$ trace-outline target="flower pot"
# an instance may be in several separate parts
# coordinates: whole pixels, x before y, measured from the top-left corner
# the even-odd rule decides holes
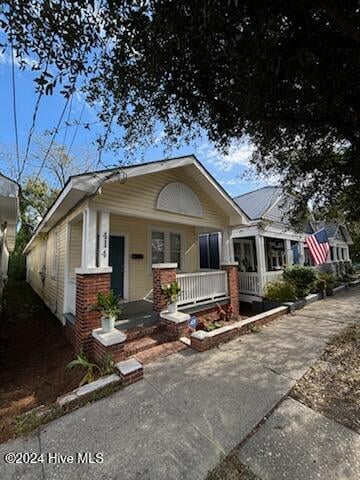
[[[107,333],[113,330],[115,325],[115,317],[111,316],[105,316],[101,317],[101,323],[102,329],[104,333]]]
[[[171,313],[176,313],[177,311],[177,302],[172,302],[168,304],[168,312]]]

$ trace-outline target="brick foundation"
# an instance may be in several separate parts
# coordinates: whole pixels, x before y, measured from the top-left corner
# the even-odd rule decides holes
[[[235,324],[223,327],[225,330],[214,331],[212,335],[205,335],[204,338],[196,338],[196,336],[191,335],[191,347],[200,352],[208,350],[218,345],[229,341],[240,335],[248,334],[253,326],[262,326],[288,313],[288,308],[282,307],[282,311],[276,311],[265,316],[261,314],[254,317],[253,322],[250,316],[249,324],[236,326]]]
[[[82,350],[86,356],[93,357],[93,344],[92,331],[101,326],[100,313],[91,310],[92,305],[96,303],[98,292],[109,293],[111,286],[111,274],[107,273],[93,274],[76,274],[76,320],[74,328],[74,348],[77,353]]]
[[[125,359],[125,342],[120,343],[109,346],[105,346],[100,342],[97,339],[93,338],[93,357],[95,361],[101,364],[106,356],[107,355],[111,355],[113,361],[117,362],[121,361]]]
[[[233,311],[231,319],[237,319],[239,315],[239,275],[238,266],[237,262],[232,264],[222,264],[221,266],[222,270],[226,271],[227,273],[228,287],[228,291],[230,299],[230,304],[232,307]]]
[[[167,309],[167,301],[165,297],[162,292],[162,286],[176,281],[176,266],[168,267],[153,266],[153,310],[158,313]]]
[[[169,340],[176,340],[184,336],[186,336],[189,331],[189,327],[187,323],[188,322],[176,323],[175,323],[163,318],[161,318],[160,322],[165,331],[167,336],[168,336]]]

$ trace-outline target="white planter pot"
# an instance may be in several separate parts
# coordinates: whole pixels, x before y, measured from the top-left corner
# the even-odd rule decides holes
[[[102,329],[104,333],[107,333],[113,330],[115,325],[115,317],[108,317],[103,316],[102,318],[101,316],[101,323]]]
[[[176,313],[177,311],[177,302],[172,302],[168,304],[168,312],[171,313]]]

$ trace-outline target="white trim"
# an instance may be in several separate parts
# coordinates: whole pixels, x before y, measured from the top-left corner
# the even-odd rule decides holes
[[[110,236],[124,237],[124,259],[123,292],[123,302],[128,301],[129,297],[129,236],[127,232],[123,232],[118,230],[114,230],[114,231],[110,229],[109,240],[109,255],[110,253]]]
[[[110,266],[106,267],[92,267],[86,268],[78,267],[80,268],[75,268],[75,274],[99,274],[112,273],[112,267]]]
[[[177,263],[159,263],[155,264],[152,264],[152,269],[176,269],[178,265]]]
[[[63,314],[68,313],[68,302],[69,298],[68,294],[69,282],[69,269],[70,247],[70,227],[71,225],[67,220],[66,225],[65,247],[64,260],[64,289],[63,310]],[[64,316],[62,322],[64,326],[66,322]]]
[[[164,233],[165,248],[164,255],[164,261],[158,265],[170,264],[174,264],[174,262],[170,262],[165,260],[168,252],[170,255],[170,242],[169,238],[171,233],[180,235],[181,247],[181,252],[180,250],[181,258],[181,263],[180,267],[179,272],[184,271],[185,263],[185,241],[186,231],[180,228],[175,227],[165,227],[153,225],[148,225],[148,239],[148,273],[151,274],[153,266],[152,259],[152,232]]]
[[[176,214],[184,215],[203,218],[204,214],[202,205],[197,195],[189,186],[182,182],[170,182],[162,188],[158,196],[156,206],[158,210],[169,212]]]

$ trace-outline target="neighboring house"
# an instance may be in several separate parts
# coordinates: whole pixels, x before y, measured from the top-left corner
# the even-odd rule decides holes
[[[232,228],[249,223],[247,217],[197,160],[194,156],[179,158],[72,176],[35,231],[24,252],[27,258],[27,280],[59,319],[73,331],[69,336],[76,348],[87,348],[91,331],[99,325],[99,318],[89,311],[89,306],[94,303],[97,291],[113,289],[128,304],[148,307],[151,301],[155,313],[164,308],[159,285],[177,279],[182,289],[178,306],[183,310],[196,307],[203,310],[213,306],[218,302],[232,302],[233,295],[235,314],[238,309],[238,295],[233,293],[234,288],[229,283],[229,271],[235,269],[231,237]],[[222,232],[216,265],[206,264],[199,254],[199,235],[210,235],[215,232]]]
[[[0,296],[1,296],[4,284],[7,279],[9,256],[10,252],[14,250],[15,244],[16,230],[16,226],[19,216],[19,186],[16,182],[1,174],[0,175]]]
[[[280,187],[267,186],[234,198],[237,204],[251,220],[251,226],[242,226],[233,230],[232,234],[235,259],[239,262],[240,278],[240,300],[248,302],[258,301],[262,300],[265,284],[280,276],[285,266],[295,263],[304,264],[304,247],[305,234],[294,231],[290,226],[288,217],[294,199],[291,195],[284,193]]]
[[[347,273],[347,266],[351,264],[350,252],[349,251],[349,246],[353,244],[351,236],[346,226],[338,222],[327,223],[323,222],[317,223],[311,222],[307,225],[306,232],[307,235],[311,234],[323,228],[325,229],[329,241],[330,249],[327,262],[319,268],[323,271],[329,271],[341,277]],[[305,265],[314,266],[313,260],[305,244]]]

